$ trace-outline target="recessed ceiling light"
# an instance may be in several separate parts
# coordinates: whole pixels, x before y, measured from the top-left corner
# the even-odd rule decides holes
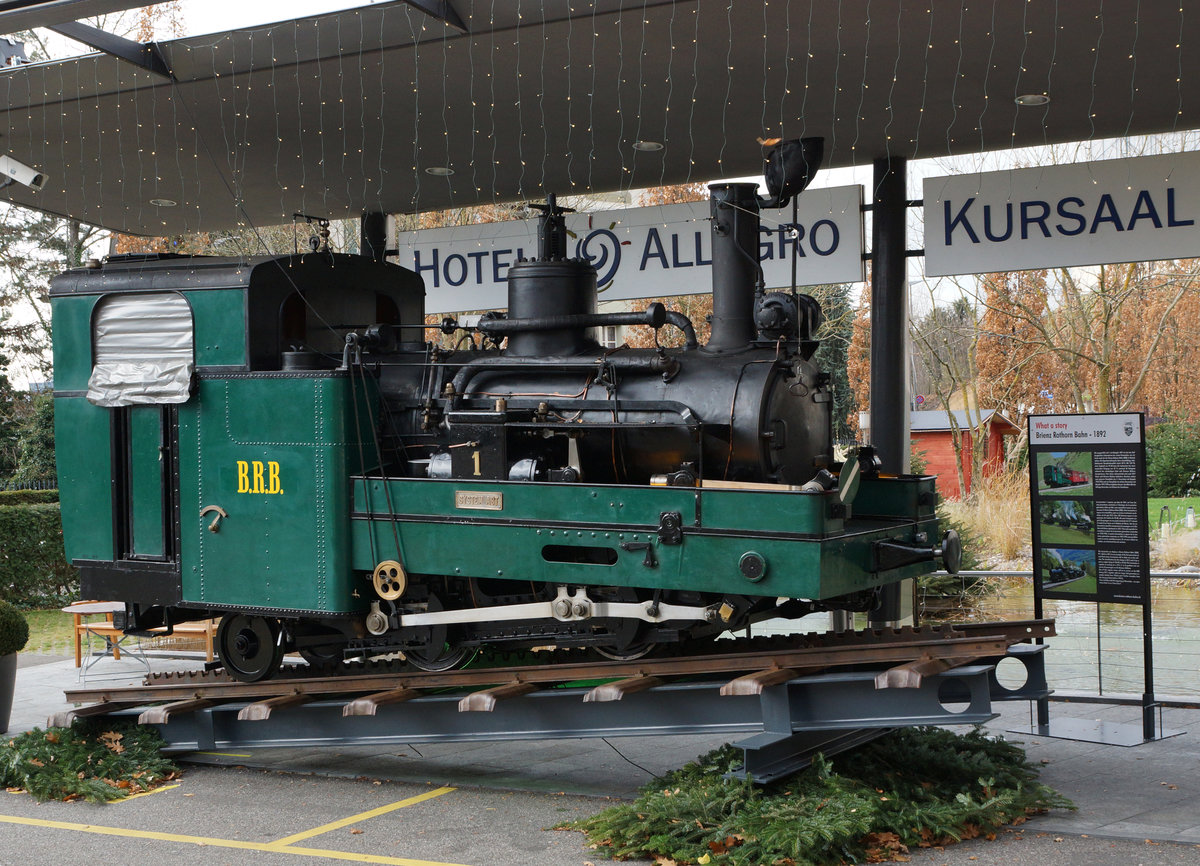
[[[1015,97],[1014,101],[1018,106],[1029,107],[1044,106],[1050,102],[1050,97],[1045,94],[1023,94]]]
[[[431,166],[424,169],[425,173],[433,176],[442,177],[449,177],[455,173],[452,168],[444,166]]]
[[[660,142],[644,140],[634,142],[633,147],[635,150],[648,152],[661,151],[665,146]]]
[[[177,206],[178,202],[174,200],[163,198],[156,198],[149,200],[149,204],[158,207],[173,207]]]

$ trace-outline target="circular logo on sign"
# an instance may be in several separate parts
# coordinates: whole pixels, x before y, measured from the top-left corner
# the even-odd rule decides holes
[[[577,244],[576,255],[590,263],[597,271],[597,285],[603,287],[613,280],[620,263],[621,255],[621,244],[616,235],[608,229],[597,229],[590,232]]]

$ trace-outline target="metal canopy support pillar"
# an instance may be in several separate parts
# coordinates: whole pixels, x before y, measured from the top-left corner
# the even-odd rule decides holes
[[[379,262],[385,261],[387,237],[387,214],[380,212],[364,212],[360,220],[360,254]]]
[[[874,160],[872,245],[870,389],[870,434],[885,473],[908,473],[910,451],[908,322],[909,316],[906,245],[907,160],[899,156]],[[886,627],[900,624],[903,593],[912,593],[911,582],[907,580],[880,588],[879,606],[868,616],[872,627]]]

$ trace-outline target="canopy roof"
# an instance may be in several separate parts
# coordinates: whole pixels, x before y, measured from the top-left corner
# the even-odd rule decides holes
[[[1183,69],[1181,46],[1200,44],[1200,15],[1185,14],[1180,4],[1108,0],[1101,5],[1070,0],[926,0],[796,0],[712,2],[451,0],[466,34],[405,3],[386,3],[319,17],[161,44],[174,81],[105,54],[0,71],[0,150],[49,174],[41,193],[13,183],[0,191],[11,200],[121,231],[160,234],[287,222],[295,211],[331,218],[356,217],[365,211],[412,212],[511,200],[760,174],[763,165],[758,137],[824,136],[827,166],[863,164],[884,156],[918,158],[1200,127],[1200,87]],[[1019,107],[1014,96],[1049,94],[1046,107]],[[661,143],[662,150],[635,150],[638,141]],[[452,176],[432,176],[430,169],[452,169]]]

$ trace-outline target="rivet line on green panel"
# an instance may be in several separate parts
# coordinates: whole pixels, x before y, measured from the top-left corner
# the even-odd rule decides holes
[[[327,594],[326,545],[326,458],[329,450],[323,449],[315,452],[316,509],[317,569],[316,579],[318,598],[318,605],[323,609],[328,608]],[[324,393],[326,380],[315,380],[314,385],[314,422],[316,426],[313,439],[319,440],[324,428]]]
[[[195,434],[197,469],[197,514],[204,509],[204,491],[203,487],[205,475],[203,464],[203,448],[202,421],[204,412],[198,403],[195,415]],[[205,540],[202,533],[198,545],[197,563],[199,570],[199,588],[201,601],[207,600],[205,581],[206,575],[204,563]]]

